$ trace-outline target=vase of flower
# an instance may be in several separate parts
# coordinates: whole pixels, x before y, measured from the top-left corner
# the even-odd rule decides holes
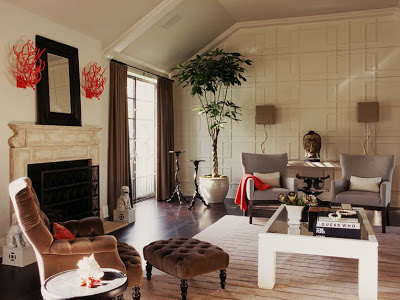
[[[300,225],[301,222],[300,221],[302,217],[302,213],[304,206],[288,205],[286,203],[286,207],[288,219],[288,224],[291,225]]]
[[[305,205],[309,204],[312,205],[315,201],[316,203],[316,198],[313,196],[300,196],[293,192],[291,192],[286,195],[280,193],[279,198],[278,196],[279,201],[285,204],[287,212],[289,226],[292,225],[301,225],[302,213]]]

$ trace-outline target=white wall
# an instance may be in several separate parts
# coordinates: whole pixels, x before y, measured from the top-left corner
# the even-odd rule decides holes
[[[0,240],[7,234],[9,226],[9,219],[10,205],[8,193],[9,175],[9,151],[8,140],[12,133],[7,124],[11,122],[36,123],[36,92],[31,89],[16,88],[16,80],[10,71],[14,66],[9,63],[13,59],[12,46],[17,43],[21,46],[30,39],[34,41],[37,34],[71,46],[78,47],[80,70],[91,62],[97,61],[103,67],[110,65],[102,57],[102,49],[99,41],[30,13],[19,8],[0,2],[0,63],[1,67],[0,76],[0,101],[1,105],[0,114],[0,159]],[[109,90],[107,81],[104,92],[99,101],[95,99],[88,99],[81,92],[82,120],[83,126],[99,126],[104,128],[101,133],[100,184],[100,191],[101,205],[105,205],[107,201],[107,150]],[[105,75],[109,79],[108,68]]]
[[[371,136],[370,154],[396,154],[396,166],[400,165],[400,19],[397,14],[390,17],[371,17],[359,19],[351,18],[335,21],[273,26],[240,30],[218,46],[227,51],[238,51],[253,60],[254,64],[244,76],[249,80],[241,87],[233,89],[231,97],[242,109],[242,123],[228,123],[219,140],[220,173],[228,175],[231,181],[231,187],[228,197],[234,197],[242,172],[240,161],[240,152],[259,152],[264,133],[262,125],[255,125],[255,105],[274,104],[277,108],[277,124],[267,126],[269,136],[266,153],[287,152],[292,160],[304,160],[302,136],[310,130],[314,130],[322,136],[321,160],[339,160],[340,153],[362,153],[362,143],[365,138],[364,124],[357,123],[356,114],[356,106],[358,101],[380,101],[380,122],[371,126]],[[211,158],[210,140],[207,133],[205,118],[199,117],[191,110],[199,105],[197,99],[191,99],[189,90],[176,87],[174,95],[175,125],[175,148],[187,150],[182,159],[182,171],[180,177],[185,194],[191,195],[193,191],[192,177],[193,166],[186,160],[201,157],[207,161],[201,166],[200,174],[210,174]],[[400,206],[400,167],[396,167],[394,177],[392,199],[392,206]]]

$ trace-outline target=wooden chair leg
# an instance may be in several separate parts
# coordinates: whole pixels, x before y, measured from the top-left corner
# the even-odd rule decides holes
[[[386,232],[386,228],[387,214],[387,209],[388,208],[384,207],[383,206],[381,214],[382,220],[382,233],[385,233]]]
[[[152,272],[152,265],[148,262],[146,262],[146,274],[147,280],[151,280]]]
[[[386,211],[386,220],[387,226],[390,226],[390,202],[387,206]]]
[[[187,280],[181,279],[181,294],[182,300],[186,300],[187,298],[188,282]]]
[[[251,200],[249,200],[248,215],[249,213],[249,224],[252,224],[253,212],[253,201]]]
[[[225,289],[226,281],[226,270],[224,269],[222,270],[220,270],[220,279],[221,289]]]

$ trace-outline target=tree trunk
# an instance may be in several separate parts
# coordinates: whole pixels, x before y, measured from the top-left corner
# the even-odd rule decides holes
[[[218,158],[217,149],[218,133],[217,133],[213,135],[212,140],[212,146],[213,158],[213,162],[212,177],[218,177]]]

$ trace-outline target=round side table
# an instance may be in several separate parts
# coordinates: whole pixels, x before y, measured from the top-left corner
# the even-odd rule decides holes
[[[117,270],[109,268],[103,268],[104,274],[103,278],[100,281],[100,285],[94,288],[89,288],[80,285],[81,281],[80,277],[76,270],[70,270],[58,273],[46,279],[41,289],[42,296],[46,300],[77,299],[89,299],[104,300],[115,299],[124,300],[123,293],[126,290],[128,282],[125,274]]]

